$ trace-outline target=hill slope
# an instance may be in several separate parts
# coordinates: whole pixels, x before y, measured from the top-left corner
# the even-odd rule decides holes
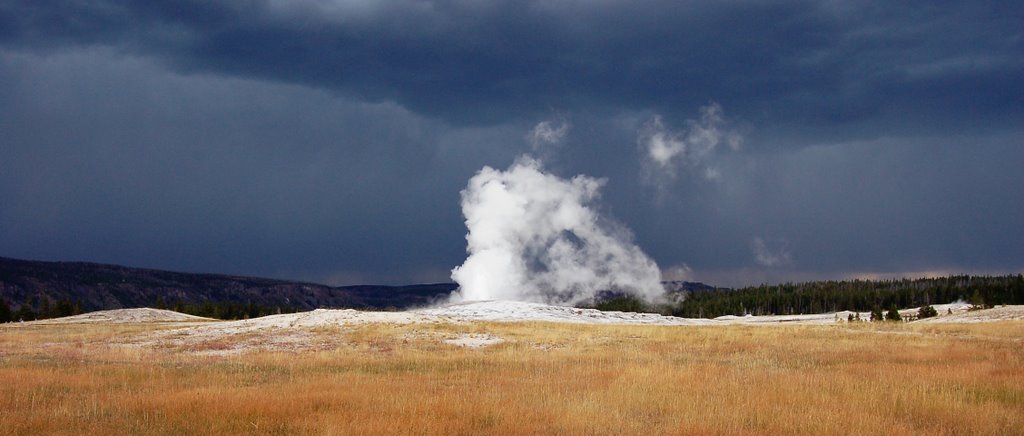
[[[171,307],[178,305],[200,306],[207,303],[216,304],[233,303],[291,310],[310,310],[323,307],[340,307],[374,309],[405,308],[425,305],[450,294],[457,286],[452,283],[394,286],[363,285],[334,287],[311,283],[225,275],[185,273],[82,262],[51,262],[20,260],[0,257],[0,294],[16,311],[27,301],[38,311],[42,305],[41,295],[53,302],[72,301],[83,311],[164,305]]]

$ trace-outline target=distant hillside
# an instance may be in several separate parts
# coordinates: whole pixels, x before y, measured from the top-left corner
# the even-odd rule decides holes
[[[296,311],[326,308],[398,309],[429,304],[450,294],[457,286],[452,283],[428,284],[404,286],[379,286],[367,285],[334,287],[311,283],[213,274],[182,273],[93,263],[28,261],[0,257],[0,296],[17,312],[27,301],[36,314],[47,309],[55,310],[58,303],[73,304],[77,312],[107,309],[164,306],[170,308],[193,308],[188,312],[196,312],[204,306],[234,306],[262,313],[280,311]]]
[[[666,281],[662,283],[669,295],[676,293],[689,295],[695,293],[713,292],[714,291],[726,290],[729,288],[720,288],[698,282],[674,281]]]

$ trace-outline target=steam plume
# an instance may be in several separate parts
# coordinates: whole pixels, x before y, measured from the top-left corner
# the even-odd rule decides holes
[[[473,300],[503,299],[561,304],[573,304],[590,300],[601,290],[618,290],[632,293],[649,300],[656,300],[664,294],[657,265],[636,246],[627,230],[601,217],[593,206],[605,181],[580,175],[568,180],[545,173],[540,162],[530,156],[522,156],[506,171],[485,167],[472,177],[461,194],[461,204],[467,228],[467,260],[452,271],[452,277],[461,287],[454,299]]]

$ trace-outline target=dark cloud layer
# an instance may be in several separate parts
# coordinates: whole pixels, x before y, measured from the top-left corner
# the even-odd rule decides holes
[[[548,107],[601,105],[682,113],[713,98],[739,113],[767,122],[843,125],[871,121],[875,128],[905,130],[891,119],[900,114],[934,127],[975,125],[989,118],[1020,117],[1021,8],[1009,2],[923,2],[894,7],[888,2],[712,2],[684,5],[673,2],[606,2],[598,6],[565,2],[301,1],[61,2],[17,2],[3,9],[4,39],[9,45],[43,50],[99,44],[158,59],[180,72],[204,72],[317,86],[359,99],[395,101],[417,112],[459,122],[500,122],[510,117],[529,117]]]
[[[1024,9],[1010,2],[711,2],[681,5],[677,2],[243,1],[0,1],[0,255],[48,259],[81,259],[176,269],[218,271],[350,283],[443,280],[465,254],[457,192],[482,165],[502,167],[530,147],[526,135],[539,120],[566,119],[572,126],[564,144],[549,158],[548,167],[563,176],[581,173],[608,178],[604,204],[664,268],[686,264],[694,277],[724,284],[882,273],[945,271],[1001,272],[1024,268],[1024,176],[1019,168],[1024,159]],[[669,129],[683,130],[709,101],[717,101],[744,142],[737,151],[723,147],[658,190],[645,183],[637,132],[658,113]]]

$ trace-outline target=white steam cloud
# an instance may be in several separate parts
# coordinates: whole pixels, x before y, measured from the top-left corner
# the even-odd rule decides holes
[[[688,120],[686,129],[681,132],[674,132],[668,129],[659,115],[655,115],[651,121],[647,122],[639,132],[638,143],[643,151],[648,168],[649,182],[658,183],[676,178],[678,168],[694,169],[703,169],[703,176],[709,180],[718,180],[722,172],[706,163],[718,145],[724,143],[734,150],[739,148],[743,138],[738,132],[724,128],[725,123],[721,106],[714,102],[700,109],[700,120]]]
[[[664,293],[658,266],[632,242],[632,236],[626,229],[601,217],[594,206],[605,180],[579,175],[567,180],[544,172],[541,162],[529,156],[521,156],[509,169],[502,171],[486,166],[468,181],[468,185],[461,193],[461,204],[467,228],[467,260],[452,271],[452,278],[460,287],[453,300],[490,300],[497,299],[540,302],[552,304],[573,304],[589,301],[602,289],[628,292],[652,301],[660,299]],[[541,124],[533,133],[540,138],[561,138],[563,127],[555,128]]]

